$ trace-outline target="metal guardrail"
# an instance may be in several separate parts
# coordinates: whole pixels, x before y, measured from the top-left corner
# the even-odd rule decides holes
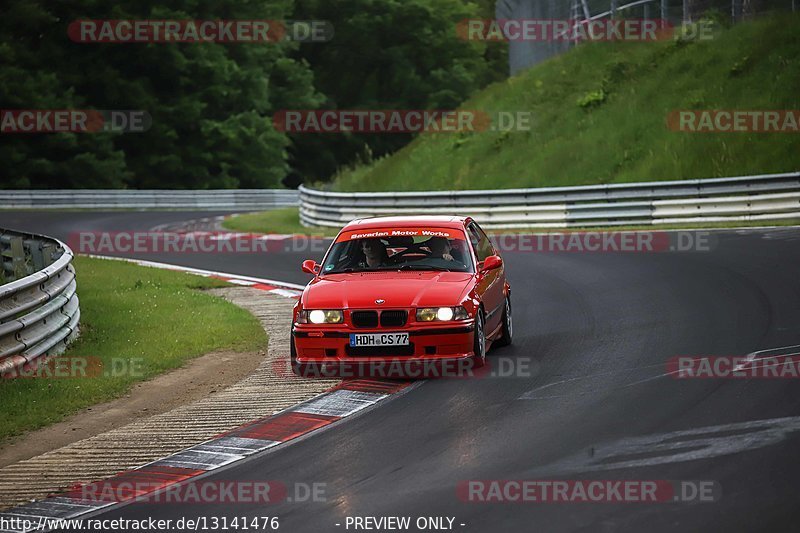
[[[708,222],[722,222],[800,218],[800,172],[780,174],[674,181],[545,188],[445,191],[353,193],[329,192],[300,187],[300,221],[305,226],[340,227],[352,219],[395,214],[460,214],[473,216],[482,226],[495,229],[530,228],[605,227],[633,225],[690,224]]]
[[[45,236],[0,229],[0,254],[2,258],[2,268],[0,272],[0,374],[12,373],[42,356],[59,354],[77,336],[80,313],[76,287],[75,271],[72,264],[73,252],[62,242]]]
[[[186,209],[209,210],[262,210],[278,207],[298,205],[298,194],[297,190],[281,189],[236,189],[208,190],[124,190],[85,189],[81,190],[0,190],[0,208],[5,209],[141,209]]]

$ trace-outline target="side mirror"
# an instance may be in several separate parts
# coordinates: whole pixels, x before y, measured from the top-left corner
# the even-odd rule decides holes
[[[319,270],[319,265],[314,260],[308,259],[303,262],[301,267],[302,271],[313,275],[317,274]]]
[[[488,271],[502,267],[503,263],[502,258],[497,255],[491,255],[486,258],[483,263],[482,271]]]

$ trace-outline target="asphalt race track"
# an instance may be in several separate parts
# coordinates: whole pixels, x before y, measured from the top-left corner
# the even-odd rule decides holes
[[[48,211],[34,213],[19,211],[0,211],[0,227],[47,234],[68,243],[71,236],[81,232],[145,232],[156,226],[207,217],[213,217],[226,214],[218,211],[210,212],[175,211],[151,212],[111,211],[107,212],[76,211],[67,213]],[[276,253],[265,259],[262,255],[250,253],[240,254],[235,257],[228,253],[213,254],[193,253],[188,254],[148,253],[142,255],[119,253],[103,254],[124,257],[135,257],[148,260],[243,275],[270,277],[280,281],[306,284],[310,278],[299,270],[298,260],[315,257],[311,250],[317,250],[316,255],[321,257],[329,243],[318,240],[311,242],[299,240],[294,248],[301,250],[294,254]],[[302,253],[307,249],[310,253]]]
[[[249,505],[133,504],[105,511],[100,518],[279,516],[281,532],[346,531],[347,516],[455,517],[453,530],[469,532],[514,531],[797,531],[800,507],[800,379],[678,379],[668,374],[667,360],[677,356],[735,356],[800,344],[800,229],[775,229],[716,231],[712,251],[645,253],[504,253],[514,298],[515,345],[489,352],[494,371],[513,369],[511,376],[427,381],[410,392],[298,441],[215,471],[206,480],[278,480],[287,485],[325,483],[325,501]],[[714,483],[715,502],[603,503],[483,503],[462,501],[456,491],[460,481],[513,479],[690,480]],[[64,239],[72,230],[144,230],[157,224],[209,215],[205,213],[88,213],[0,213],[0,226],[46,233]],[[147,259],[299,283],[309,280],[298,268],[302,259],[322,255],[294,252],[271,255],[223,255],[143,256]]]

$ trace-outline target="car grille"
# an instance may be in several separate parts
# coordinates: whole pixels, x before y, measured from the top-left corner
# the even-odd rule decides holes
[[[354,327],[363,328],[374,328],[378,326],[378,315],[377,311],[353,311],[351,314],[351,320]]]
[[[388,327],[392,328],[401,327],[406,324],[408,317],[408,312],[404,310],[384,310],[380,312],[372,309],[367,311],[353,311],[351,314],[351,320],[354,327],[361,328],[377,328],[380,323],[380,327]]]
[[[382,327],[400,327],[405,325],[408,317],[408,312],[404,310],[386,310],[381,312],[380,317],[380,323]]]

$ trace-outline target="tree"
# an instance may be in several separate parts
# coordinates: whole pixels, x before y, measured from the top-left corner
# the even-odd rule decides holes
[[[0,24],[4,42],[0,43],[0,98],[5,109],[80,109],[85,107],[86,101],[66,84],[55,67],[69,68],[68,64],[57,65],[53,58],[63,57],[64,35],[54,36],[54,27],[59,22],[56,16],[38,2],[15,0],[7,2]],[[126,168],[124,153],[114,146],[113,136],[72,133],[47,134],[19,133],[3,133],[0,145],[1,175],[0,188],[105,187],[121,187],[131,175]]]
[[[336,35],[331,42],[302,45],[295,54],[310,64],[314,74],[316,88],[328,98],[322,107],[336,109],[453,109],[477,90],[504,76],[507,69],[505,60],[493,59],[485,43],[463,41],[456,33],[457,23],[463,19],[487,16],[488,0],[482,0],[483,6],[460,0],[326,0],[297,0],[293,18],[304,20],[326,20],[332,23]],[[293,134],[292,163],[299,174],[310,180],[328,179],[340,166],[393,152],[409,142],[413,136],[405,134],[323,134]]]
[[[181,0],[164,7],[154,0],[124,0],[112,3],[99,0],[80,0],[68,3],[11,0],[14,17],[0,20],[5,35],[17,36],[3,50],[2,100],[24,108],[136,109],[149,112],[153,124],[147,133],[46,134],[14,138],[4,160],[18,162],[4,168],[4,186],[79,186],[160,188],[276,187],[287,172],[286,136],[272,127],[269,114],[282,107],[316,107],[322,99],[314,90],[309,65],[286,54],[298,45],[291,43],[166,43],[76,43],[67,39],[67,26],[76,19],[282,19],[291,7],[290,1],[216,0]]]

